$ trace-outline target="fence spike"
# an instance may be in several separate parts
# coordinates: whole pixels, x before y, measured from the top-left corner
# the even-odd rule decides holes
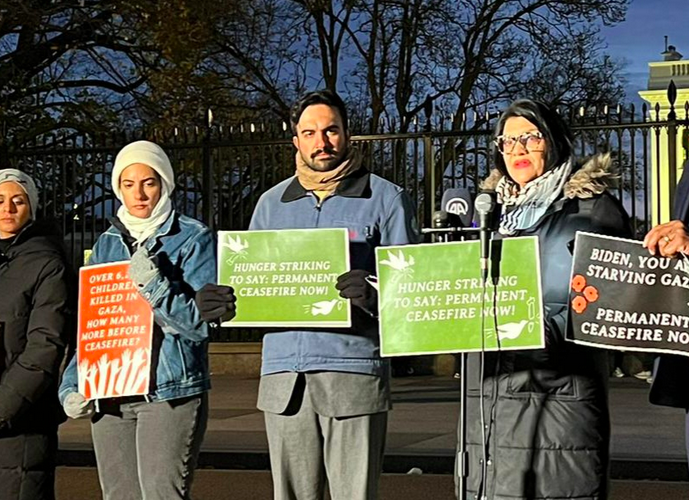
[[[667,92],[667,96],[670,103],[671,108],[674,108],[677,96],[677,88],[673,78],[671,80],[668,86]]]

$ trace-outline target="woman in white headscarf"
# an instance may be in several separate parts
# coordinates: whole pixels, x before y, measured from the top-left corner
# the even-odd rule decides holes
[[[12,169],[0,170],[0,288],[2,295],[0,306],[0,497],[4,500],[54,500],[54,475],[57,444],[57,426],[62,419],[57,394],[59,370],[72,325],[74,289],[72,275],[63,247],[61,236],[55,225],[37,220],[38,196],[34,181],[25,173]]]
[[[214,240],[209,229],[200,222],[179,214],[172,207],[170,196],[174,189],[174,175],[169,159],[161,147],[149,141],[137,141],[126,146],[117,155],[112,174],[113,191],[122,204],[109,229],[98,238],[88,264],[98,264],[130,260],[130,277],[153,310],[155,323],[149,393],[145,396],[99,399],[95,405],[78,393],[76,358],[72,360],[65,373],[58,395],[67,415],[73,418],[92,416],[92,435],[104,499],[124,499],[169,500],[189,498],[193,472],[206,426],[208,406],[207,393],[210,387],[207,350],[208,344],[208,325],[201,317],[193,296],[205,283],[214,283],[216,263]]]

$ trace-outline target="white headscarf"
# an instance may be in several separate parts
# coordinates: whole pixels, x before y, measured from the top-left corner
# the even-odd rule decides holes
[[[174,173],[169,158],[161,147],[154,143],[147,141],[136,141],[125,146],[116,157],[112,173],[112,188],[116,197],[122,202],[122,206],[118,209],[117,216],[140,246],[166,221],[173,211],[170,196],[175,186]],[[120,177],[123,171],[129,166],[138,163],[147,165],[157,172],[161,179],[161,196],[149,217],[144,219],[132,215],[126,208],[120,189]]]
[[[0,170],[0,184],[7,182],[13,182],[19,185],[24,191],[26,193],[29,200],[31,219],[35,220],[38,207],[38,192],[35,184],[32,178],[27,174],[18,170],[9,168]]]

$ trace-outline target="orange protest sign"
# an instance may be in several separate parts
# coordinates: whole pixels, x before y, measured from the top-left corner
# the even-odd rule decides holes
[[[138,292],[135,285],[128,277],[129,261],[84,267],[80,269],[78,336],[77,352],[79,391],[87,399],[141,395],[148,394],[151,365],[151,353],[153,322],[153,313],[150,305]]]

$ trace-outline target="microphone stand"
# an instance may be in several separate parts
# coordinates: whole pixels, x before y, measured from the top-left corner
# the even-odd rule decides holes
[[[459,372],[460,376],[459,393],[459,400],[460,404],[458,430],[457,466],[458,488],[458,500],[467,500],[468,460],[468,456],[466,439],[467,429],[467,413],[466,409],[467,403],[467,352],[460,352],[460,365]],[[458,234],[460,241],[464,241],[469,234],[480,234],[485,228],[476,228],[446,227],[444,228],[422,228],[422,234],[431,234],[434,242],[447,242],[451,236]]]

